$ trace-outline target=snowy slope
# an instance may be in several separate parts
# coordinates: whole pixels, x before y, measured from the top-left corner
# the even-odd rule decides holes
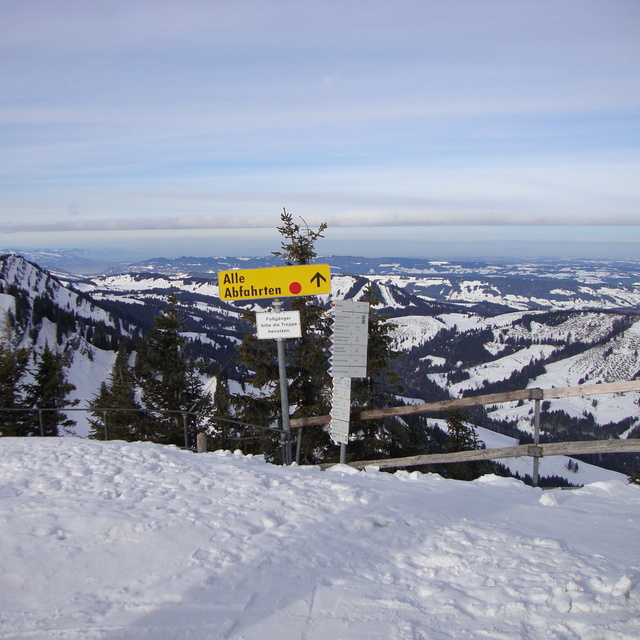
[[[104,310],[96,306],[88,299],[80,298],[77,293],[64,284],[57,278],[19,256],[12,255],[0,258],[0,279],[3,287],[13,286],[29,294],[31,298],[42,296],[54,299],[58,307],[67,311],[73,312],[79,316],[102,322],[113,327],[113,318]]]
[[[625,483],[628,477],[621,473],[600,467],[581,461],[577,462],[577,469],[575,469],[576,461],[569,456],[547,456],[538,460],[540,477],[549,477],[554,476],[566,478],[571,484],[578,486],[598,482],[615,480]],[[479,438],[489,449],[514,446],[519,444],[519,440],[479,427],[476,430]],[[512,473],[518,473],[521,477],[533,475],[533,458],[524,457],[501,459],[497,461],[501,464],[507,466]],[[442,420],[430,420],[430,423],[435,423],[443,430],[447,430],[446,422]],[[567,466],[571,463],[571,467]]]
[[[591,311],[568,312],[531,311],[501,314],[490,318],[470,313],[440,314],[431,319],[456,332],[450,343],[472,335],[475,346],[482,346],[485,355],[473,354],[470,364],[462,360],[445,367],[446,361],[423,356],[429,345],[432,334],[424,332],[425,348],[413,357],[414,367],[419,367],[423,377],[437,384],[451,397],[536,387],[545,389],[637,379],[640,374],[640,323],[631,313],[627,316]],[[627,427],[621,426],[620,437],[626,437],[639,422],[638,415],[639,392],[622,393],[546,400],[543,411],[563,412],[567,419],[592,419],[599,425],[631,421]],[[487,408],[490,417],[494,420],[517,424],[519,431],[532,432],[533,403],[508,403]],[[398,344],[409,332],[409,326],[418,324],[409,316],[395,334]],[[519,372],[525,373],[516,382],[507,387],[507,381]],[[458,349],[455,353],[463,359],[466,351]],[[447,346],[435,355],[448,355]],[[568,346],[576,346],[574,351],[563,352]],[[452,383],[451,368],[458,374]],[[544,431],[546,418],[543,414],[542,426]],[[419,348],[420,342],[414,339],[414,345]],[[626,328],[619,325],[624,319]],[[538,367],[529,367],[537,361]]]
[[[17,317],[13,329],[17,346],[30,350],[33,364],[37,354],[47,346],[54,351],[64,354],[64,367],[68,382],[77,387],[69,395],[69,401],[79,400],[79,407],[86,407],[98,392],[103,381],[107,380],[115,358],[115,351],[98,348],[88,339],[89,331],[98,324],[108,328],[111,334],[119,338],[131,336],[134,328],[128,321],[121,321],[95,303],[91,298],[81,294],[38,266],[17,255],[0,257],[0,290],[12,292],[0,294],[0,319],[4,320],[8,311]],[[89,433],[88,412],[73,411],[67,414],[78,423],[73,430],[74,434],[84,436]],[[63,331],[55,321],[65,317],[74,317],[73,324],[69,323]],[[44,314],[36,320],[34,308],[39,304],[46,307]],[[22,315],[17,310],[19,299],[23,308]],[[33,379],[29,373],[24,380],[29,382]]]
[[[337,467],[330,470],[274,467],[254,458],[220,452],[198,455],[159,445],[60,439],[2,439],[0,446],[0,538],[4,543],[0,564],[0,636],[1,640],[294,640],[446,640],[451,639],[634,640],[640,636],[640,544],[637,533],[640,514],[640,487],[618,482],[599,482],[578,490],[542,492],[513,480],[487,476],[469,484],[406,471],[392,475]]]
[[[195,280],[186,276],[163,276],[156,274],[145,276],[129,274],[122,274],[115,276],[107,276],[75,283],[75,287],[80,291],[93,292],[96,288],[95,282],[99,282],[101,289],[114,291],[137,292],[151,291],[161,289],[167,289],[172,286],[176,289],[182,290],[218,298],[219,294],[219,289],[217,285],[217,279],[213,277],[210,281]]]
[[[445,326],[443,322],[436,318],[427,316],[403,316],[398,318],[394,318],[392,322],[397,326],[393,333],[393,349],[399,351],[407,351],[428,341],[440,330]]]
[[[511,355],[503,357],[482,365],[471,367],[467,370],[471,377],[463,382],[456,384],[446,384],[446,374],[432,374],[431,378],[442,386],[446,386],[453,397],[462,396],[464,391],[481,389],[485,381],[489,383],[501,380],[508,376],[512,371],[518,371],[535,360],[552,353],[555,349],[548,345],[536,345],[521,350]]]
[[[580,384],[591,384],[613,382],[636,377],[640,363],[640,322],[636,322],[630,328],[615,339],[604,344],[595,346],[577,355],[546,365],[546,371],[529,382],[528,387],[551,388],[576,386]],[[577,418],[591,413],[598,424],[621,421],[628,417],[637,417],[640,400],[640,392],[628,392],[624,393],[554,399],[549,401],[549,411],[561,410],[573,417]],[[531,407],[526,405],[519,407],[512,403],[501,407],[491,413],[493,418],[512,419],[517,418],[521,420],[520,428],[526,431],[531,430],[527,423],[530,419]],[[457,386],[458,390],[464,388],[471,388],[472,381],[478,379],[473,377]],[[601,326],[596,324],[593,331],[597,334]]]
[[[67,341],[61,348],[56,341],[56,326],[45,318],[38,333],[37,340],[31,344],[31,349],[35,351],[41,351],[47,343],[51,347],[59,349],[66,354],[65,363],[65,373],[67,381],[76,388],[68,394],[69,403],[78,400],[78,409],[87,407],[100,390],[101,383],[109,378],[116,356],[114,351],[103,350],[89,344],[80,337]],[[89,419],[93,415],[87,411],[72,410],[67,412],[67,416],[77,423],[70,430],[71,434],[83,437],[87,436],[92,428]],[[63,432],[59,435],[69,435]]]

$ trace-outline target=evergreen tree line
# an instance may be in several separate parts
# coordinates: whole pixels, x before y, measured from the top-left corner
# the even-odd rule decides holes
[[[53,351],[47,343],[39,355],[33,359],[30,349],[18,347],[9,317],[5,316],[1,327],[0,348],[0,427],[0,436],[11,437],[38,436],[59,436],[62,429],[71,429],[76,423],[64,414],[62,410],[77,403],[67,401],[67,395],[76,388],[67,381],[64,369],[64,354]]]
[[[125,346],[118,350],[112,371],[91,403],[92,412],[90,437],[96,439],[118,439],[128,441],[148,441],[165,444],[184,445],[186,428],[188,444],[193,445],[197,431],[207,429],[213,413],[212,398],[204,386],[197,362],[190,358],[186,350],[187,339],[181,333],[184,327],[184,315],[179,308],[177,295],[172,290],[167,297],[166,306],[154,319],[152,328],[145,338],[135,343],[135,353]]]

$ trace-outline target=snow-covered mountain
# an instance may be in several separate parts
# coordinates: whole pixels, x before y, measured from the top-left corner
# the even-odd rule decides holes
[[[332,258],[332,293],[321,297],[327,308],[333,299],[358,299],[370,283],[377,287],[383,302],[378,311],[388,314],[394,324],[395,348],[404,353],[398,364],[406,389],[405,396],[416,402],[533,387],[570,386],[587,383],[629,380],[640,377],[640,266],[634,263],[560,262],[520,265],[498,265],[390,259]],[[234,360],[235,347],[246,329],[239,320],[243,310],[267,308],[271,301],[225,302],[218,298],[217,269],[272,267],[274,259],[230,258],[155,260],[131,266],[130,272],[87,277],[53,276],[17,256],[5,256],[2,263],[3,304],[20,318],[24,344],[43,345],[45,339],[73,352],[68,371],[81,399],[88,401],[108,372],[118,335],[130,335],[149,328],[153,318],[164,306],[170,289],[177,291],[187,318],[185,329],[194,357],[219,363],[232,380],[240,375]],[[543,437],[551,440],[637,436],[640,429],[638,413],[639,392],[625,394],[545,401],[543,408]],[[532,406],[523,403],[488,407],[472,415],[478,424],[521,438],[531,434]],[[41,297],[55,302],[56,314],[32,319],[23,309],[41,308]],[[101,342],[86,334],[98,322]],[[68,331],[67,315],[73,312],[76,330]]]
[[[333,275],[358,275],[395,285],[426,300],[454,302],[463,305],[495,305],[519,310],[545,308],[586,308],[640,308],[640,263],[629,260],[565,260],[469,262],[387,257],[373,258],[346,256],[326,256],[317,260],[331,265]],[[22,253],[25,257],[55,273],[75,276],[132,273],[215,279],[218,271],[236,268],[246,269],[279,266],[274,257],[203,257],[159,258],[133,263],[111,264],[92,260],[88,252],[76,251],[37,251]]]
[[[384,258],[376,259],[357,257],[329,256],[317,260],[331,266],[333,275],[354,275],[363,276],[382,284],[392,285],[427,301],[450,302],[466,306],[493,305],[520,310],[546,308],[561,309],[596,308],[601,309],[640,308],[640,264],[632,261],[549,260],[538,262],[506,262],[498,263],[438,261],[402,258]],[[245,269],[277,266],[274,258],[190,258],[156,259],[127,265],[125,271],[139,273],[162,273],[167,275],[187,277],[215,278],[218,271],[239,268]]]
[[[359,299],[370,282],[377,287],[383,302],[380,311],[387,313],[395,324],[395,348],[405,353],[398,365],[409,396],[421,401],[533,387],[561,386],[635,379],[640,375],[640,314],[640,266],[631,262],[609,263],[580,261],[517,265],[466,264],[398,259],[327,258],[332,268],[332,294],[320,297],[328,307],[332,299]],[[161,300],[171,287],[180,291],[193,324],[189,335],[232,355],[232,346],[243,335],[237,319],[245,308],[261,309],[271,301],[224,303],[218,297],[217,271],[235,268],[259,268],[273,265],[273,259],[184,258],[173,260],[155,260],[132,265],[133,273],[105,275],[81,280],[74,285],[98,299],[141,307]],[[639,393],[546,401],[543,428],[548,439],[572,437],[624,437],[640,431],[638,413]],[[491,407],[474,417],[481,423],[521,437],[531,433],[532,407],[524,404]]]
[[[136,323],[117,314],[112,313],[99,302],[71,287],[60,279],[20,256],[9,254],[0,257],[0,315],[4,317],[8,314],[12,320],[14,346],[30,349],[33,357],[47,345],[52,350],[64,354],[65,370],[68,380],[76,388],[69,396],[70,400],[78,400],[81,406],[86,406],[99,389],[101,383],[107,379],[115,359],[115,352],[121,340],[130,339],[139,334],[141,329]],[[74,413],[73,417],[78,423],[78,432],[81,436],[87,433],[86,413]]]
[[[374,467],[360,472],[340,464],[325,472],[316,467],[275,467],[258,458],[224,450],[201,455],[151,443],[98,442],[73,438],[2,438],[0,444],[0,639],[32,640],[224,638],[230,640],[333,637],[402,640],[464,638],[634,639],[640,636],[640,605],[637,521],[640,489],[617,473],[558,456],[541,460],[541,475],[563,476],[585,487],[571,491],[543,491],[493,474],[468,483],[416,472],[378,473]],[[334,271],[331,294],[322,299],[359,298],[368,282],[375,283],[393,324],[396,349],[406,351],[399,363],[408,403],[533,386],[548,387],[639,378],[640,318],[633,296],[639,279],[602,265],[546,276],[596,290],[594,305],[569,307],[525,290],[511,289],[517,301],[508,305],[507,292],[468,286],[441,289],[440,298],[392,261],[370,274],[365,260],[360,273]],[[37,352],[46,344],[65,354],[67,374],[82,404],[90,400],[110,371],[118,341],[147,330],[171,288],[179,292],[193,350],[234,369],[228,358],[244,330],[238,318],[244,308],[259,308],[256,302],[238,304],[219,301],[214,274],[145,271],[80,278],[50,273],[17,255],[0,256],[0,313],[10,314],[18,344]],[[552,440],[638,436],[638,393],[544,401],[542,428]],[[531,431],[532,406],[522,403],[490,407],[471,416],[488,447],[508,446]],[[520,458],[509,466],[520,474],[530,473],[530,460]]]

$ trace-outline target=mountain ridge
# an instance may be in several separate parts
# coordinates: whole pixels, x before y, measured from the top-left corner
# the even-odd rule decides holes
[[[397,327],[393,330],[394,348],[404,353],[398,364],[408,398],[426,402],[450,397],[534,386],[572,386],[580,383],[632,379],[640,377],[640,324],[635,283],[637,265],[616,266],[594,262],[588,271],[583,260],[571,272],[565,263],[555,265],[560,278],[549,278],[550,264],[531,278],[532,265],[512,267],[525,275],[494,278],[491,289],[460,274],[461,265],[438,261],[430,266],[458,272],[459,284],[445,286],[442,271],[434,285],[432,272],[422,276],[398,274],[398,270],[416,267],[416,261],[403,262],[386,259],[379,268],[395,274],[345,274],[334,270],[331,293],[318,298],[328,311],[334,299],[361,297],[369,283],[376,287],[383,302],[378,311],[386,313]],[[13,313],[23,345],[39,350],[46,341],[71,354],[68,369],[72,383],[79,387],[75,397],[87,403],[108,376],[119,338],[131,339],[149,329],[154,315],[162,309],[171,290],[177,291],[186,320],[184,331],[193,359],[215,364],[214,370],[234,380],[242,380],[243,373],[234,360],[235,348],[246,330],[241,321],[243,311],[268,309],[271,301],[224,302],[219,299],[215,274],[195,275],[203,264],[195,257],[170,261],[172,273],[161,273],[159,261],[146,262],[140,270],[124,274],[106,274],[81,278],[53,275],[16,254],[0,257],[0,289],[3,310]],[[630,392],[623,397],[555,400],[545,407],[546,437],[562,438],[570,433],[585,438],[634,436],[640,433],[637,408],[640,394]],[[531,407],[506,405],[475,413],[476,423],[518,438],[531,437]],[[575,283],[576,305],[570,308],[571,296],[536,297],[534,309],[529,294],[514,287],[561,281]],[[258,260],[210,259],[225,268],[259,264]],[[341,265],[355,267],[358,259],[348,258]],[[579,287],[591,288],[588,301]],[[177,274],[189,265],[195,272]]]

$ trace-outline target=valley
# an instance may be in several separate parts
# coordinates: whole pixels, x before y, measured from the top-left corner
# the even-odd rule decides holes
[[[489,264],[400,259],[375,260],[353,257],[331,257],[318,260],[332,265],[331,293],[317,297],[328,313],[333,299],[359,299],[369,284],[374,286],[382,302],[372,312],[385,314],[393,325],[393,349],[401,353],[396,366],[404,388],[398,402],[423,402],[533,387],[549,388],[640,378],[640,265],[634,262],[560,261],[531,264]],[[84,403],[90,401],[108,375],[120,340],[132,340],[148,331],[172,290],[178,294],[190,357],[204,365],[208,382],[221,375],[236,389],[246,373],[235,357],[236,349],[248,328],[242,321],[242,312],[269,309],[270,300],[224,301],[219,298],[217,271],[275,266],[273,258],[204,258],[160,259],[126,265],[126,272],[86,276],[57,270],[50,273],[19,256],[7,255],[2,258],[2,308],[14,314],[21,345],[38,350],[47,342],[67,352],[69,378],[76,387],[75,398]],[[640,433],[639,392],[621,394],[559,399],[543,403],[542,434],[548,440],[639,437]],[[524,441],[531,436],[532,406],[511,403],[475,411],[470,417],[477,425]],[[636,454],[624,454],[613,464],[623,470],[636,463]],[[33,316],[34,308],[44,308],[48,308],[41,317]],[[84,429],[79,419],[79,436]]]

